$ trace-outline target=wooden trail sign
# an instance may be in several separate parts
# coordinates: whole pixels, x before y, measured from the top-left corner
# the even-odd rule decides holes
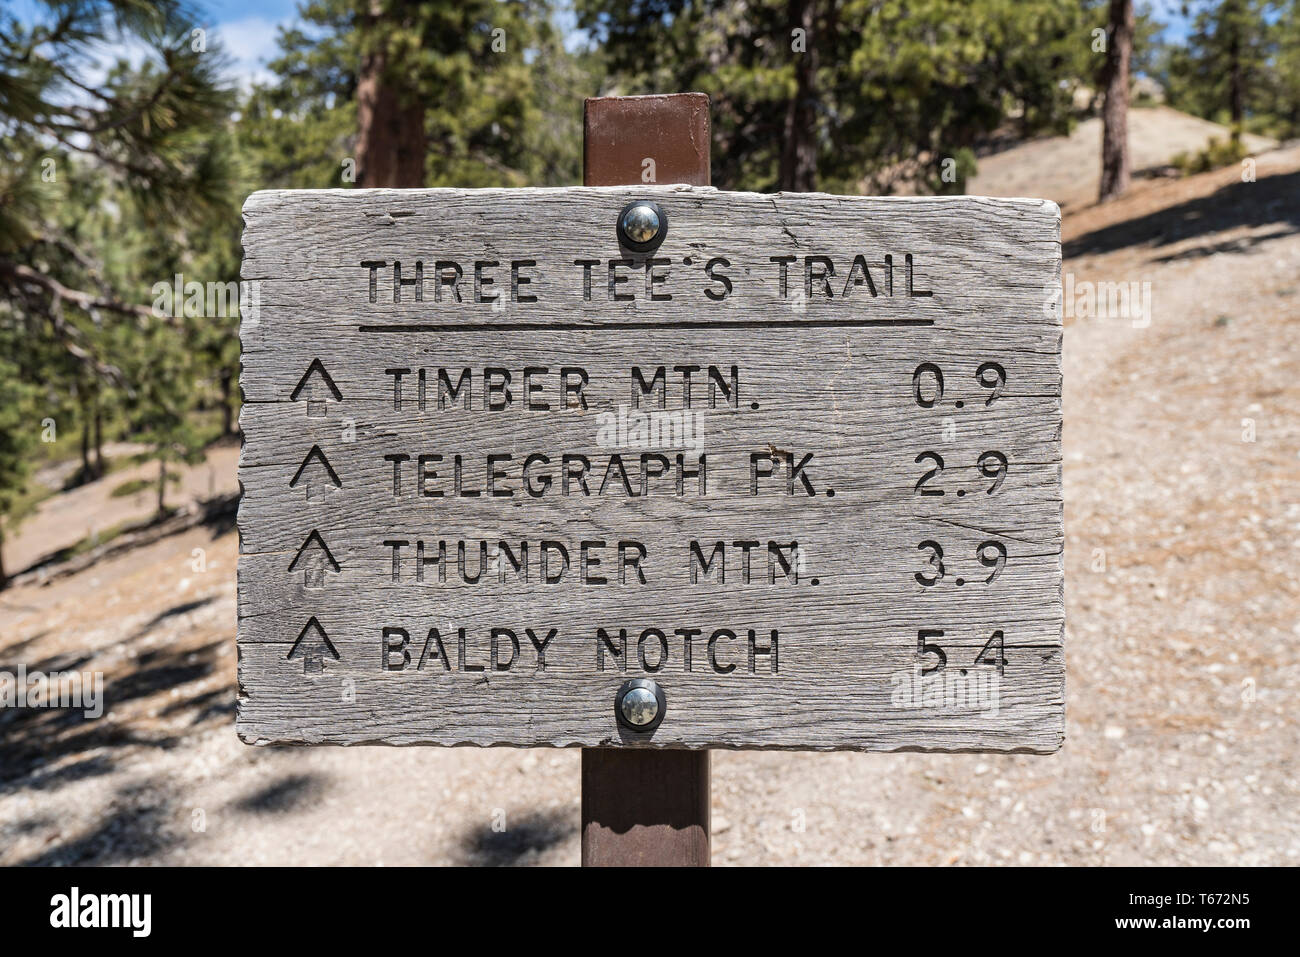
[[[239,595],[239,733],[248,742],[1054,751],[1062,742],[1064,689],[1058,208],[1050,202],[966,197],[905,199],[730,193],[696,186],[561,189],[268,191],[247,200],[243,277],[258,303],[244,316]],[[631,678],[656,682],[663,707],[651,731],[618,720],[614,699]],[[617,226],[626,207],[653,203],[667,229],[643,248]]]

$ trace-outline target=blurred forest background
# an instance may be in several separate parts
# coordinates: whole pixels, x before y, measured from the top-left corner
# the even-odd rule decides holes
[[[148,491],[165,517],[171,465],[195,461],[237,429],[240,204],[256,188],[570,185],[580,182],[582,100],[593,95],[702,91],[712,96],[714,184],[723,189],[859,192],[962,192],[984,156],[1004,141],[1060,133],[1106,110],[1107,88],[1136,77],[1136,102],[1156,91],[1172,107],[1228,126],[1231,137],[1183,160],[1190,172],[1238,162],[1245,133],[1284,139],[1300,135],[1300,0],[1202,0],[1182,5],[1180,39],[1166,42],[1154,13],[1126,0],[574,0],[573,5],[507,0],[304,0],[294,26],[281,28],[266,82],[240,83],[203,6],[169,0],[32,0],[0,13],[0,589],[5,586],[4,541],[53,489],[29,481],[41,464],[67,459],[63,490],[102,478],[117,464],[105,447],[129,441],[134,461],[157,464]],[[1117,53],[1132,58],[1117,75]],[[1122,191],[1126,175],[1102,190]]]

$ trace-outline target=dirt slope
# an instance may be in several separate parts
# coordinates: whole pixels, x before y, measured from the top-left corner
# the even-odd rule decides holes
[[[1296,801],[1300,665],[1300,149],[1261,157],[1258,183],[1241,183],[1236,170],[1141,188],[1133,197],[1066,219],[1066,271],[1076,290],[1095,280],[1151,283],[1150,326],[1068,310],[1065,350],[1068,722],[1065,749],[1053,756],[718,753],[714,758],[715,863],[848,863],[1293,864],[1300,861],[1300,803]],[[577,863],[579,756],[575,751],[251,749],[233,735],[235,535],[226,529],[195,529],[44,587],[24,586],[0,596],[0,667],[103,669],[111,711],[98,722],[59,712],[0,711],[0,863]]]
[[[95,535],[104,536],[116,527],[147,521],[156,511],[157,463],[149,462],[112,471],[104,478],[43,501],[37,512],[20,526],[18,535],[5,544],[5,559],[11,574],[17,574],[49,556]],[[228,441],[209,450],[206,461],[198,465],[169,464],[168,471],[179,478],[167,484],[166,502],[169,508],[181,507],[206,498],[239,491],[236,472],[239,450],[237,442]],[[147,480],[148,486],[129,495],[114,497],[113,490],[132,480]],[[57,473],[49,477],[57,481]]]
[[[998,196],[1030,196],[1052,199],[1068,212],[1095,202],[1099,191],[1102,126],[1099,118],[1092,118],[1079,123],[1069,136],[1039,138],[979,159],[977,175],[968,183],[968,193]],[[1137,174],[1167,165],[1179,152],[1194,152],[1204,147],[1211,138],[1226,140],[1230,132],[1224,127],[1164,106],[1132,109],[1129,114],[1129,143],[1133,168]],[[1250,152],[1261,152],[1277,144],[1263,137],[1246,135],[1245,143]]]

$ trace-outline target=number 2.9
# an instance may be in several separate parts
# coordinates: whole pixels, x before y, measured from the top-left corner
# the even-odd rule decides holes
[[[996,493],[1005,480],[1009,465],[1007,457],[1003,453],[996,451],[986,451],[980,455],[977,465],[981,474],[988,478],[993,479],[993,485],[986,490],[989,495]]]

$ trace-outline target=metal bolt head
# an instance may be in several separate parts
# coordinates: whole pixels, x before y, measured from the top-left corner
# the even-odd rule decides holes
[[[635,688],[630,690],[624,695],[620,704],[621,713],[624,719],[628,724],[639,727],[645,726],[651,723],[658,714],[658,700],[651,690],[644,688]]]
[[[624,233],[632,240],[637,243],[646,243],[652,240],[658,232],[661,224],[657,211],[651,206],[647,204],[635,204],[623,213],[622,224]]]
[[[668,223],[666,213],[657,203],[646,201],[639,201],[628,204],[620,213],[617,224],[620,242],[634,251],[647,252],[657,247],[665,237]]]
[[[655,681],[645,678],[627,680],[620,688],[615,699],[615,712],[619,723],[625,728],[635,732],[646,733],[654,731],[663,720],[666,713],[666,697],[662,689]]]

